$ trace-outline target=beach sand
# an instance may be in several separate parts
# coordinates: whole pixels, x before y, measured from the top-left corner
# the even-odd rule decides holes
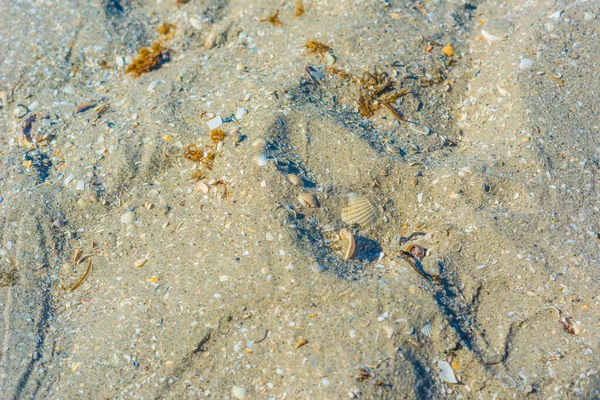
[[[593,1],[511,1],[306,0],[74,1],[2,1],[0,36],[0,393],[2,399],[154,399],[209,398],[328,399],[349,398],[422,399],[597,398],[600,394],[597,363],[600,309],[598,193],[600,139],[599,4]],[[343,209],[360,197],[375,221],[361,225],[342,217]],[[141,48],[153,46],[144,56],[148,71],[134,63]]]

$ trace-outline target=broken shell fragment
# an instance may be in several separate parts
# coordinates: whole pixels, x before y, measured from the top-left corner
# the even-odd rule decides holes
[[[305,192],[298,194],[298,200],[301,205],[305,207],[318,207],[318,202],[316,198],[310,194],[308,193],[303,193]]]
[[[431,131],[429,130],[431,129],[426,126],[415,123],[409,123],[409,125],[410,129],[417,133],[424,135],[429,135]]]
[[[418,245],[412,245],[408,246],[407,251],[408,252],[415,258],[419,260],[423,259],[427,254],[427,250],[424,248]]]
[[[454,55],[455,51],[453,47],[449,42],[444,48],[441,49],[442,53],[448,57],[450,57]]]
[[[303,186],[303,182],[301,178],[298,175],[294,174],[290,174],[287,176],[289,181],[295,186]]]
[[[238,121],[244,120],[243,119],[248,112],[248,110],[244,108],[238,108],[237,112],[236,110],[235,119]]]
[[[343,248],[343,259],[348,260],[352,258],[355,252],[356,246],[355,240],[353,235],[348,229],[342,228],[339,235],[342,242]]]
[[[309,342],[306,339],[302,338],[300,338],[295,345],[295,348],[299,348],[307,344]]]
[[[454,383],[458,383],[451,365],[448,362],[444,361],[439,361],[438,363],[438,367],[440,370],[439,375],[440,379],[444,382],[451,383],[456,384]]]
[[[342,211],[342,219],[346,224],[353,225],[357,224],[364,228],[373,223],[380,216],[376,206],[371,201],[365,197],[360,196],[352,192],[349,196],[349,201],[348,206],[344,207]]]
[[[147,261],[147,259],[146,258],[142,258],[137,260],[136,260],[134,264],[135,268],[140,268],[144,266]]]
[[[96,105],[96,103],[82,103],[77,106],[76,111],[78,113],[84,112],[90,109]]]

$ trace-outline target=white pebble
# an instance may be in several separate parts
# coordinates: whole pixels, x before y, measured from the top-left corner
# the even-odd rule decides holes
[[[84,180],[80,180],[77,182],[76,189],[76,190],[80,191],[84,191],[85,189],[85,182]]]
[[[244,108],[238,108],[235,115],[235,119],[239,121],[242,121],[244,117],[248,112],[248,110]]]
[[[121,223],[124,224],[128,224],[132,222],[134,218],[134,213],[129,211],[129,212],[124,213],[120,218]]]
[[[124,58],[122,56],[118,55],[116,55],[114,59],[115,59],[115,62],[118,68],[123,68],[125,63]]]
[[[210,130],[213,130],[219,128],[223,123],[223,121],[221,117],[219,116],[217,116],[208,121],[207,124]]]

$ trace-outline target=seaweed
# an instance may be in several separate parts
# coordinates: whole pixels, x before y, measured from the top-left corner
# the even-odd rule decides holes
[[[217,153],[215,149],[211,146],[206,146],[202,148],[195,144],[190,144],[185,148],[183,156],[187,159],[194,162],[200,166],[199,173],[194,172],[192,177],[196,179],[200,179],[206,176],[206,172],[212,170]]]
[[[331,47],[321,42],[315,40],[311,40],[306,43],[304,47],[307,49],[307,53],[310,54],[317,54],[321,56],[324,56],[331,48]]]
[[[223,130],[219,129],[215,129],[210,132],[210,138],[212,142],[216,145],[220,142],[224,141],[226,137],[226,133]]]
[[[267,22],[274,26],[283,26],[283,24],[279,18],[279,9],[277,9],[272,15],[266,18],[258,20],[262,23]]]
[[[138,77],[145,73],[152,71],[158,68],[170,58],[168,50],[159,42],[154,42],[150,48],[144,47],[139,50],[138,55],[126,69],[126,73],[130,74],[136,77]]]
[[[297,0],[296,3],[296,8],[294,14],[295,17],[301,17],[304,13],[305,10],[303,5],[302,0]]]

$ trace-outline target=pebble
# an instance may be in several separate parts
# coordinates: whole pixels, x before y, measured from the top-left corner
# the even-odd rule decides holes
[[[247,391],[245,388],[241,387],[233,387],[232,391],[232,395],[237,399],[238,399],[242,400],[247,398]]]
[[[219,128],[223,123],[223,121],[221,117],[219,116],[217,116],[208,121],[207,124],[210,130],[213,130]]]
[[[245,116],[248,112],[248,110],[244,108],[238,108],[235,115],[235,119],[239,121],[242,121]]]
[[[128,224],[132,222],[134,218],[134,213],[130,211],[125,213],[120,217],[121,224]]]

